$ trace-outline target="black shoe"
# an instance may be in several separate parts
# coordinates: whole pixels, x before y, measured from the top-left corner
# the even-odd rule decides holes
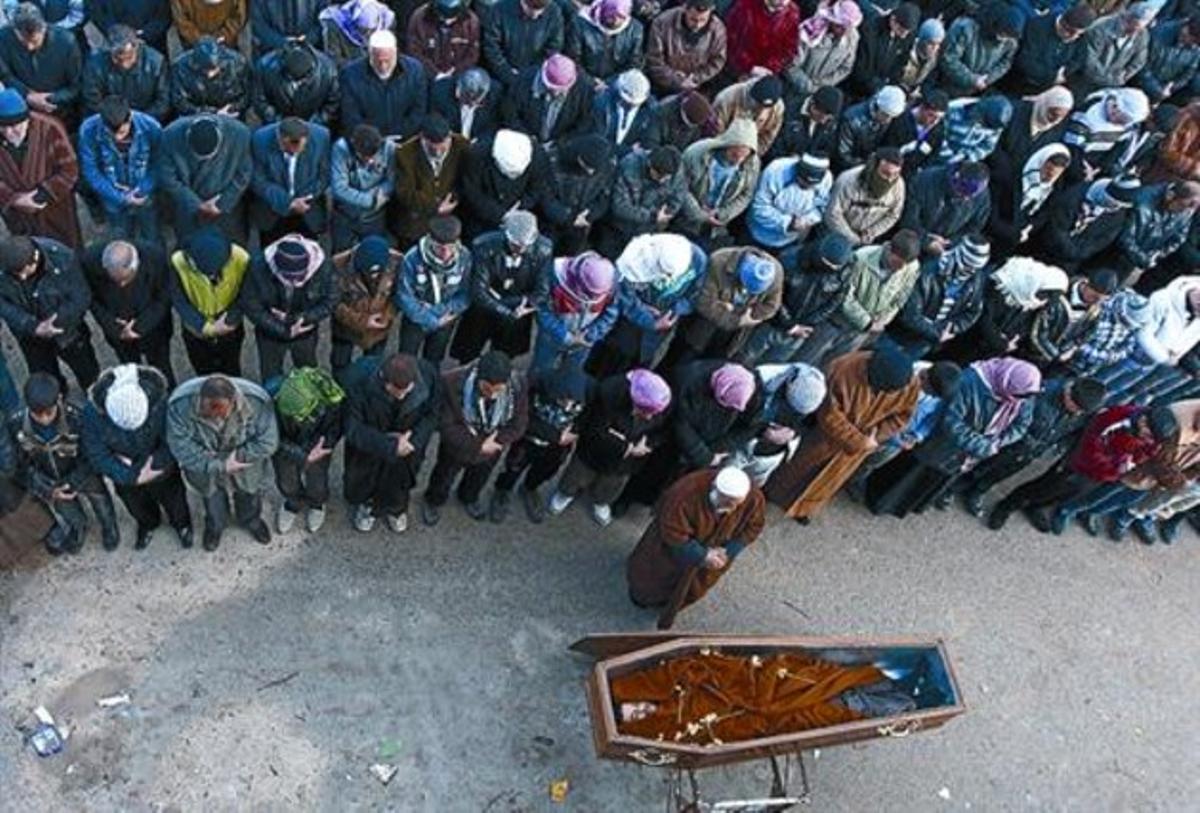
[[[422,500],[421,509],[422,520],[426,526],[436,526],[440,521],[440,514],[439,507],[432,504],[426,500]]]
[[[68,553],[73,555],[77,555],[81,553],[84,545],[84,539],[77,531],[71,530],[66,537],[62,548]]]
[[[143,529],[139,528],[137,532],[137,536],[134,545],[134,550],[144,550],[150,543],[152,539],[154,528]]]
[[[986,527],[994,531],[1002,529],[1005,525],[1010,515],[1008,511],[1003,510],[999,508],[994,508],[986,520]]]
[[[465,510],[471,518],[478,521],[482,521],[488,517],[488,509],[485,505],[481,497],[471,502],[464,503]]]
[[[1096,537],[1101,533],[1103,524],[1101,516],[1096,514],[1088,514],[1081,518],[1081,525],[1090,536]]]
[[[1051,522],[1044,511],[1036,509],[1024,509],[1022,512],[1033,527],[1041,533],[1051,533],[1052,529]]]
[[[963,503],[966,510],[973,516],[977,518],[983,518],[985,514],[984,498],[982,493],[971,491],[963,493]]]
[[[183,549],[190,549],[193,545],[193,528],[189,525],[176,529],[176,534]]]
[[[1160,538],[1163,543],[1168,545],[1173,544],[1180,538],[1181,526],[1184,519],[1184,515],[1177,515],[1163,522],[1159,523],[1158,529]]]
[[[220,543],[221,533],[206,528],[203,534],[202,546],[205,551],[216,551]]]
[[[619,499],[611,505],[611,510],[614,520],[624,517],[628,512],[631,506],[630,502]]]
[[[1139,542],[1145,545],[1153,545],[1157,540],[1155,532],[1155,523],[1152,519],[1146,518],[1147,519],[1136,520],[1132,526],[1133,531]]]
[[[102,547],[107,552],[113,552],[119,547],[120,539],[118,534],[118,536],[103,538],[102,541]]]
[[[539,524],[545,520],[546,516],[546,507],[544,502],[536,490],[522,488],[521,493],[524,506],[527,516],[532,523]]]
[[[501,523],[507,518],[509,511],[509,505],[510,492],[497,489],[493,493],[489,511],[489,518],[494,523]]]
[[[256,518],[245,527],[258,544],[266,545],[270,543],[272,539],[272,535],[269,526],[260,518]]]
[[[1114,542],[1120,542],[1124,540],[1129,526],[1115,519],[1109,523],[1108,535],[1110,540]]]
[[[1067,526],[1073,517],[1070,513],[1060,510],[1054,512],[1049,522],[1049,528],[1050,532],[1057,536],[1061,536],[1064,532]]]
[[[793,518],[796,523],[802,526],[808,526],[811,521],[809,517],[805,516],[801,516]]]
[[[947,492],[936,498],[937,499],[933,502],[933,506],[936,510],[941,511],[945,510],[949,507],[952,497],[951,493]]]

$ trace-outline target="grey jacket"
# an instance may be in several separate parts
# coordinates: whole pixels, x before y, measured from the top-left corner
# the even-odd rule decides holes
[[[1127,38],[1122,35],[1120,13],[1098,19],[1086,32],[1081,80],[1083,87],[1075,90],[1077,99],[1099,88],[1118,87],[1125,85],[1147,64],[1150,38],[1148,31],[1143,30]]]
[[[952,97],[977,95],[980,91],[975,85],[975,77],[984,76],[988,87],[1007,74],[1012,66],[1018,46],[1016,42],[1004,42],[984,35],[978,22],[970,17],[960,17],[949,27],[940,60],[941,85]]]
[[[259,492],[266,484],[267,463],[280,444],[273,402],[268,394],[258,385],[241,378],[231,378],[237,392],[234,409],[223,425],[217,426],[199,416],[200,390],[206,378],[196,377],[179,386],[169,398],[167,417],[167,444],[179,464],[186,482],[205,497],[210,496],[220,489],[232,489],[253,493]],[[225,472],[225,462],[232,455],[251,466],[231,475]]]
[[[849,76],[854,66],[859,40],[858,29],[850,29],[841,38],[825,37],[813,47],[800,43],[797,57],[787,69],[785,75],[787,80],[798,94],[806,96],[823,86],[837,86]]]

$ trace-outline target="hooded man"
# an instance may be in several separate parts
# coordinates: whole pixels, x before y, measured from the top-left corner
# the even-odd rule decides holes
[[[57,26],[48,25],[40,8],[32,3],[23,3],[10,13],[9,24],[0,30],[0,83],[20,95],[29,108],[40,114],[53,115],[67,127],[76,122],[76,106],[79,100],[82,71],[82,56],[75,38],[71,32]]]
[[[687,191],[683,206],[676,220],[677,228],[703,246],[718,247],[731,242],[728,232],[730,222],[748,208],[758,181],[761,167],[757,150],[758,139],[754,124],[747,119],[735,118],[720,136],[695,142],[683,153],[682,170]]]
[[[404,317],[400,333],[400,350],[438,363],[446,356],[455,328],[470,302],[470,289],[473,264],[471,251],[461,243],[461,223],[454,216],[439,216],[431,220],[428,233],[405,254],[394,298],[397,307]]]
[[[172,304],[180,318],[185,349],[197,376],[220,372],[230,376],[240,372],[240,355],[244,336],[243,315],[239,297],[250,263],[250,254],[214,228],[206,227],[190,235],[170,257],[170,292]]]
[[[904,210],[899,221],[899,227],[913,230],[922,236],[925,251],[932,256],[939,256],[953,243],[970,234],[980,233],[987,226],[991,212],[991,198],[988,192],[989,173],[986,164],[975,162],[965,162],[947,166],[936,166],[922,170],[907,187]]]
[[[933,17],[923,21],[917,30],[917,37],[900,70],[896,84],[909,94],[915,94],[919,92],[936,70],[946,35],[945,27],[938,18]]]
[[[563,9],[551,0],[499,0],[485,16],[482,49],[484,64],[496,81],[506,86],[513,84],[524,69],[537,65],[550,55],[564,50],[566,28]]]
[[[406,31],[406,52],[421,60],[430,76],[437,78],[455,75],[475,66],[479,62],[482,32],[479,18],[470,8],[467,0],[433,0],[416,8],[409,19]]]
[[[120,539],[112,498],[101,476],[93,470],[81,448],[83,425],[82,410],[75,404],[64,399],[62,389],[53,375],[35,371],[24,385],[24,406],[7,418],[7,429],[17,456],[18,479],[27,492],[43,503],[55,519],[55,526],[46,538],[46,546],[51,555],[80,553],[88,531],[89,519],[84,506],[86,501],[100,526],[102,545],[109,553],[118,547]]]
[[[921,389],[920,380],[913,375],[911,359],[893,347],[883,346],[872,352],[854,352],[835,358],[827,367],[826,380],[828,395],[817,412],[815,429],[804,436],[795,455],[776,470],[765,489],[768,499],[785,510],[788,516],[805,524],[833,498],[866,458],[907,425],[915,409]]]
[[[767,248],[777,250],[804,242],[813,227],[820,223],[829,202],[833,180],[827,157],[805,154],[798,157],[776,159],[763,172],[751,206],[747,224],[750,233],[756,242]]]
[[[144,363],[165,375],[168,388],[174,388],[175,381],[170,358],[170,348],[173,331],[168,290],[166,257],[157,246],[149,243],[112,240],[111,242],[97,241],[84,252],[82,263],[92,294],[91,313],[120,362],[128,364]]]
[[[74,253],[60,242],[44,237],[10,237],[0,241],[0,317],[16,339],[30,373],[41,372],[56,377],[61,391],[67,388],[59,365],[66,363],[75,375],[81,389],[87,389],[97,378],[99,369],[85,317],[90,301],[89,291]]]
[[[79,177],[79,166],[67,133],[57,119],[30,110],[18,91],[10,87],[0,92],[0,210],[10,233],[50,237],[72,248],[79,246],[79,228],[73,191]]]
[[[198,115],[179,118],[163,130],[159,184],[171,204],[176,232],[182,240],[205,225],[216,226],[232,240],[242,229],[239,205],[253,175],[251,132],[247,126],[228,116]]]
[[[163,54],[144,43],[135,29],[126,24],[116,24],[107,30],[107,48],[92,51],[84,66],[82,78],[82,94],[83,106],[86,114],[100,113],[100,104],[109,96],[118,96],[124,99],[129,107],[162,122],[170,112],[169,75],[167,64]]]
[[[328,128],[337,122],[340,99],[337,67],[329,56],[309,42],[291,42],[277,50],[267,51],[254,65],[254,109],[264,124],[271,124],[290,116],[314,122]]]
[[[585,78],[581,81],[576,63],[567,56],[555,53],[549,56],[538,66],[525,69],[509,86],[507,94],[501,105],[501,116],[507,126],[531,135],[543,146],[574,136],[587,133],[593,126],[593,93],[591,84]]]
[[[530,370],[536,376],[548,375],[553,368],[562,371],[582,368],[593,348],[601,342],[615,324],[620,310],[614,264],[593,251],[589,251],[573,257],[562,257],[555,260],[548,291],[539,301],[536,316],[538,328]]]
[[[829,233],[816,242],[784,252],[780,256],[785,271],[781,306],[772,319],[756,327],[741,349],[738,358],[743,364],[804,362],[811,365],[818,364],[833,341],[841,335],[841,330],[831,319],[839,311],[849,289],[848,267],[853,255],[852,245],[841,235]]]
[[[371,235],[381,235],[386,232],[385,211],[395,192],[395,142],[383,138],[376,127],[361,123],[346,137],[338,139],[334,144],[330,161],[331,169],[330,187],[333,203],[332,228],[332,241],[335,252],[347,249],[359,240]]]
[[[422,519],[427,526],[435,526],[440,520],[440,508],[448,500],[451,488],[462,473],[456,494],[472,518],[483,521],[491,513],[482,501],[482,492],[502,453],[524,436],[529,420],[529,395],[525,377],[514,369],[507,354],[493,350],[483,355],[478,361],[442,374],[444,397],[438,414],[440,437],[437,459],[422,502]]]
[[[333,453],[343,435],[346,394],[329,373],[311,366],[297,366],[281,379],[275,378],[267,383],[273,397],[279,434],[279,447],[273,458],[276,485],[282,496],[276,515],[276,530],[283,535],[291,531],[298,515],[303,512],[308,533],[318,533],[324,524],[329,493],[329,469]]]
[[[1025,23],[1024,15],[1016,9],[1003,3],[997,3],[980,9],[977,19],[971,16],[960,16],[949,26],[940,61],[941,86],[953,97],[976,95],[981,93],[1004,77],[1011,68],[1019,46]]]
[[[747,546],[756,541],[765,523],[765,501],[762,493],[739,468],[726,467],[718,470],[704,470],[685,475],[668,488],[655,511],[654,519],[627,560],[626,571],[631,601],[640,607],[666,607],[659,621],[659,629],[670,628],[675,612],[699,600],[710,590]]]
[[[582,69],[592,78],[598,90],[622,71],[642,68],[644,29],[642,22],[633,16],[633,0],[591,0],[566,27],[565,51],[578,61]]]
[[[529,351],[533,316],[537,309],[538,291],[553,272],[554,247],[549,239],[539,233],[537,219],[532,213],[516,208],[505,215],[499,229],[481,235],[472,242],[473,271],[470,284],[470,306],[456,335],[451,351],[452,356],[465,364],[476,359],[487,346],[499,350],[514,358]]]
[[[573,138],[561,144],[552,162],[553,174],[549,188],[550,192],[541,203],[548,234],[555,244],[556,250],[564,254],[579,253],[589,245],[589,237],[595,223],[607,214],[610,203],[615,165],[610,144],[598,133]]]
[[[492,136],[498,127],[498,114],[503,88],[498,83],[494,83],[486,71],[479,67],[469,69],[456,76],[445,77],[434,82],[431,89],[430,107],[432,112],[439,114],[447,121],[452,131],[473,143]]]
[[[533,210],[546,195],[550,170],[545,153],[527,134],[502,128],[490,139],[473,145],[464,168],[462,185],[464,230],[469,238],[499,226],[504,215],[514,208]]]
[[[395,187],[394,202],[391,208],[392,232],[396,234],[402,247],[416,243],[426,232],[433,217],[453,214],[458,206],[458,190],[463,166],[470,146],[467,139],[451,132],[449,125],[439,114],[426,115],[421,123],[419,133],[397,147],[395,159]]]
[[[110,96],[101,103],[100,112],[85,119],[79,133],[79,158],[84,182],[99,200],[109,227],[115,233],[133,239],[157,239],[159,232],[158,214],[154,205],[154,194],[157,188],[156,163],[159,157],[162,129],[156,120],[145,114],[131,110],[127,102],[119,96]]]
[[[600,93],[596,95],[594,105],[595,126],[614,148],[617,155],[622,156],[633,150],[648,151],[658,144],[660,139],[657,110],[651,101],[649,80],[640,70],[632,69],[620,74]]]
[[[685,193],[683,178],[680,169],[681,153],[673,146],[664,145],[647,152],[635,150],[628,153],[618,163],[608,216],[597,225],[594,242],[598,251],[611,258],[618,256],[632,239],[640,235],[660,232],[668,228],[682,207]]]
[[[229,502],[233,502],[235,520],[261,544],[270,544],[271,531],[261,516],[267,462],[278,449],[279,438],[274,406],[269,395],[258,385],[240,378],[212,375],[193,378],[176,389],[168,401],[167,424],[167,443],[182,471],[185,482],[200,494],[204,502],[205,522],[202,545],[207,552],[216,550],[229,521]]]
[[[863,164],[883,141],[886,132],[893,121],[906,111],[906,94],[898,87],[889,85],[883,87],[871,97],[846,109],[839,125],[836,144],[835,165],[839,171],[845,171]]]
[[[263,244],[269,244],[285,234],[298,231],[315,237],[326,229],[328,220],[327,194],[330,181],[330,136],[326,127],[289,116],[278,123],[264,125],[254,133],[251,145],[254,166],[251,185],[255,196],[250,207],[251,220],[259,229]]]
[[[897,148],[881,147],[861,166],[847,170],[838,175],[832,186],[829,203],[824,211],[823,224],[826,230],[840,234],[856,246],[875,244],[898,223],[904,208],[906,196],[906,186],[903,176],[903,158]]]
[[[295,367],[317,367],[316,351],[321,324],[331,316],[336,299],[332,275],[323,250],[316,241],[297,233],[290,233],[268,245],[254,262],[240,294],[240,307],[254,327],[262,381],[266,382],[282,373],[289,352]]]
[[[860,38],[858,29],[864,15],[855,0],[830,0],[818,4],[813,15],[801,23],[798,36],[799,45],[796,57],[784,74],[792,90],[799,95],[808,95],[820,86],[838,86],[849,76],[854,66]]]
[[[580,417],[574,453],[544,511],[556,516],[563,513],[576,498],[586,493],[591,503],[591,517],[603,528],[613,520],[612,504],[618,497],[631,475],[637,471],[650,453],[662,443],[666,434],[672,393],[666,381],[649,370],[638,368],[602,379]],[[545,513],[533,510],[527,505],[531,519],[537,523]]]
[[[701,87],[715,78],[726,64],[727,33],[725,24],[714,11],[716,0],[687,0],[683,5],[663,11],[656,16],[650,26],[645,58],[647,75],[658,93],[663,96]]]
[[[386,238],[371,234],[352,248],[335,255],[332,260],[335,275],[336,301],[333,312],[331,365],[335,378],[343,382],[343,374],[350,363],[355,345],[367,356],[379,356],[385,351],[389,334],[398,314],[393,298],[393,292],[403,259],[403,254],[390,248]]]
[[[405,140],[415,135],[428,108],[428,79],[424,66],[414,57],[399,53],[395,34],[386,29],[371,34],[366,55],[343,66],[339,79],[342,96],[341,105],[341,125],[343,133],[349,133],[359,123],[373,124],[384,136]]]
[[[171,106],[177,115],[216,114],[237,118],[243,117],[251,101],[252,81],[249,64],[243,54],[206,35],[191,49],[180,55],[172,64],[170,74]]]
[[[83,413],[82,449],[91,467],[96,473],[111,480],[117,493],[137,525],[134,548],[140,550],[148,546],[164,514],[183,548],[191,548],[193,541],[191,519],[184,486],[178,467],[167,445],[166,424],[169,382],[155,367],[132,364],[124,364],[107,370],[90,389]]]
[[[783,84],[777,76],[767,74],[727,87],[716,96],[713,106],[718,130],[725,131],[735,118],[748,120],[754,125],[758,136],[757,143],[759,155],[767,155],[783,125],[785,108],[783,100]]]

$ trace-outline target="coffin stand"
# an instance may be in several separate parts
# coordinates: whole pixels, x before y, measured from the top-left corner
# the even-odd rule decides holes
[[[587,679],[587,696],[594,743],[598,757],[669,769],[667,810],[694,813],[701,811],[781,811],[809,801],[808,777],[802,751],[882,738],[901,738],[938,727],[966,710],[943,640],[934,638],[846,638],[653,633],[649,634],[599,634],[579,640],[570,649],[597,659]],[[866,719],[765,738],[711,745],[682,744],[628,736],[619,732],[609,680],[674,657],[698,653],[704,648],[749,656],[793,652],[843,664],[874,664],[890,676],[921,674],[920,689],[914,694],[919,708],[896,715]],[[696,770],[760,759],[768,760],[773,780],[769,797],[760,799],[704,802],[695,774]],[[801,787],[794,795],[787,788],[793,766],[797,766]]]

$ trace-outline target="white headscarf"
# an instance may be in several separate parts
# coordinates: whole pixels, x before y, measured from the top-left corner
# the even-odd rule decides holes
[[[1043,181],[1041,177],[1041,169],[1053,156],[1063,156],[1069,159],[1071,154],[1067,147],[1060,143],[1054,143],[1043,147],[1033,153],[1024,165],[1022,172],[1020,209],[1029,215],[1033,214],[1042,206],[1053,191],[1058,179],[1050,182]]]
[[[1026,257],[1012,257],[995,274],[993,279],[997,288],[1005,297],[1008,305],[1026,310],[1036,310],[1045,305],[1045,300],[1038,296],[1039,292],[1048,291],[1066,292],[1069,282],[1066,274],[1062,269],[1044,264]]]
[[[692,263],[693,249],[691,241],[680,235],[668,233],[639,235],[633,239],[617,259],[616,266],[620,279],[635,284],[666,284],[688,273]]]
[[[499,170],[508,178],[515,179],[527,170],[532,160],[533,144],[529,136],[519,132],[507,129],[499,129],[494,138],[492,148],[492,156]]]

